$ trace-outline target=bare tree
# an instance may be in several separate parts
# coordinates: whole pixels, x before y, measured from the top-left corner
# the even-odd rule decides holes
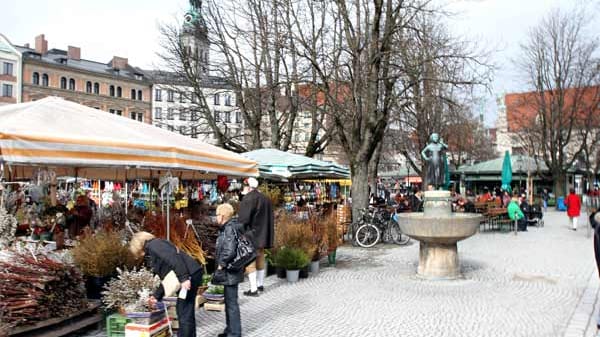
[[[409,31],[401,37],[405,41],[405,48],[401,49],[400,67],[405,71],[398,87],[402,99],[398,101],[392,117],[399,122],[405,136],[398,140],[401,152],[412,169],[425,179],[426,165],[421,159],[420,152],[426,145],[431,134],[437,132],[445,139],[452,140],[450,155],[456,164],[460,164],[479,135],[473,133],[480,128],[469,128],[464,126],[476,124],[467,106],[471,101],[471,93],[474,86],[485,86],[489,83],[493,68],[487,61],[486,52],[477,50],[472,43],[453,37],[448,33],[441,16],[435,13],[416,17],[416,30]],[[424,180],[424,186],[428,183]]]
[[[528,39],[521,47],[520,65],[528,79],[532,92],[520,95],[518,100],[507,106],[507,110],[511,110],[514,121],[518,139],[523,147],[531,149],[548,166],[553,183],[555,193],[566,193],[566,174],[576,160],[580,160],[584,155],[590,162],[591,150],[590,145],[596,144],[596,135],[595,131],[598,127],[597,107],[600,102],[600,94],[598,83],[600,69],[595,55],[598,50],[598,40],[586,33],[587,19],[584,13],[585,8],[578,8],[569,13],[554,9],[536,26],[530,30]]]

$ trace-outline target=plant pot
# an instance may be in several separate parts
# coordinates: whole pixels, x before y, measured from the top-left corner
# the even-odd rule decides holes
[[[314,274],[318,273],[320,269],[320,261],[318,260],[314,261],[312,261],[310,265],[310,272]]]
[[[334,250],[328,253],[328,260],[329,266],[335,266],[336,264],[336,250]]]
[[[309,267],[308,265],[300,269],[299,276],[300,278],[304,279],[309,277]]]
[[[266,267],[266,275],[269,276],[273,275],[277,273],[277,268],[271,264],[267,264]]]
[[[299,278],[299,276],[300,270],[286,270],[286,277],[288,282],[297,282]]]
[[[281,267],[276,267],[276,271],[277,277],[282,279],[286,278],[286,269]]]
[[[88,299],[101,299],[102,296],[101,293],[104,289],[104,285],[113,277],[109,276],[98,277],[94,276],[86,276],[85,284],[86,290],[86,295]]]

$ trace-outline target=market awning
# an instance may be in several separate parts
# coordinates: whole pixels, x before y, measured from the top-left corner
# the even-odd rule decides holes
[[[283,178],[307,179],[328,178],[349,178],[350,174],[349,169],[334,163],[319,160],[296,154],[286,152],[274,149],[260,149],[241,154],[249,159],[256,161],[259,165],[260,175],[273,176],[279,176]]]
[[[157,176],[168,171],[182,178],[192,178],[210,174],[222,174],[234,176],[258,176],[258,171],[256,162],[224,149],[184,136],[124,117],[118,116],[56,97],[49,97],[37,101],[0,107],[0,162],[10,165],[13,172],[22,172],[23,177],[29,177],[36,167],[55,167],[59,175],[85,176],[91,178],[115,179],[124,177]]]

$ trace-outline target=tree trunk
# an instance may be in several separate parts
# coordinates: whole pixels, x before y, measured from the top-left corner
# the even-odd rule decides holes
[[[563,173],[562,175],[553,177],[554,183],[553,191],[555,196],[557,197],[561,196],[565,196],[566,198],[567,193],[566,188],[567,184],[566,180],[566,177]]]
[[[369,162],[368,171],[368,181],[371,188],[371,193],[377,196],[378,189],[377,191],[378,184],[377,180],[378,174],[378,166],[380,161],[382,149],[383,141],[378,144],[374,153]]]
[[[358,221],[360,216],[360,210],[368,207],[369,197],[368,188],[368,162],[359,162],[353,165],[352,164],[351,172],[352,188],[351,186],[352,206],[352,216],[353,222]]]

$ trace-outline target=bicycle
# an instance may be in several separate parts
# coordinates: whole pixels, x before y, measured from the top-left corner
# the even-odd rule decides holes
[[[394,243],[398,245],[405,245],[411,240],[407,235],[403,234],[397,221],[388,212],[375,208],[372,214],[365,210],[361,210],[361,220],[354,236],[355,241],[360,247],[369,248],[381,241],[385,243]]]

